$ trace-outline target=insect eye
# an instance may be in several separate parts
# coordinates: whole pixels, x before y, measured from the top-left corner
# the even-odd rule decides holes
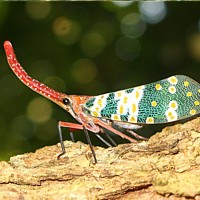
[[[69,99],[67,98],[63,98],[63,100],[62,100],[65,105],[69,105],[70,103]]]

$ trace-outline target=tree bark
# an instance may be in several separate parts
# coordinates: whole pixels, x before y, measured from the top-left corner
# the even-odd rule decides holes
[[[33,153],[28,153],[11,157],[9,162],[4,161],[0,162],[0,199],[26,199],[46,200],[83,199],[118,199],[122,200],[127,199],[157,199],[161,200],[168,199],[176,199],[176,200],[189,198],[199,200],[200,198],[200,117],[183,124],[179,124],[164,128],[162,132],[156,134],[147,141],[143,141],[136,144],[123,144],[113,148],[107,148],[95,147],[98,163],[93,165],[93,159],[88,145],[84,144],[80,142],[74,143],[70,141],[65,141],[66,154],[58,160],[57,157],[60,152],[60,144],[42,148]]]

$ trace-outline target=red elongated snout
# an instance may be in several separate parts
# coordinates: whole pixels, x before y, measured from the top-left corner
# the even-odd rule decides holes
[[[51,100],[57,104],[65,109],[65,106],[63,102],[63,98],[67,98],[67,95],[56,91],[50,88],[37,80],[36,80],[29,76],[18,61],[15,54],[14,50],[11,43],[9,41],[5,41],[4,43],[4,47],[8,63],[10,67],[18,78],[27,86],[36,92]]]

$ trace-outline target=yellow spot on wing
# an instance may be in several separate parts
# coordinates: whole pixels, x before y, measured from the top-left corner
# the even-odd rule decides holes
[[[176,111],[169,108],[166,112],[165,114],[168,121],[168,122],[177,120],[177,115]]]
[[[168,80],[171,84],[176,85],[178,81],[178,79],[174,76],[172,76],[168,78]]]
[[[193,110],[190,110],[190,114],[192,115],[196,114],[196,110],[195,109],[191,109]]]
[[[136,91],[135,98],[138,99],[140,94],[139,91]]]
[[[198,91],[200,94],[200,89]]]
[[[196,106],[200,105],[200,102],[198,101],[196,101],[194,102],[195,106]]]
[[[176,120],[175,115],[174,117],[173,115],[169,117],[170,119],[170,120],[174,121],[172,120]]]
[[[144,85],[140,86],[138,86],[137,89],[142,90],[144,87]]]
[[[169,85],[168,90],[171,94],[174,94],[176,92],[176,88],[174,86],[170,86]]]
[[[118,115],[112,115],[112,119],[115,120],[119,121],[120,119]]]
[[[121,92],[117,92],[117,97],[121,97],[122,95],[122,93]]]
[[[98,102],[97,102],[100,107],[102,107],[103,106],[102,101],[102,99],[99,99]]]
[[[132,113],[135,113],[137,109],[137,105],[136,104],[132,104]]]
[[[173,115],[172,112],[168,112],[168,115],[169,117]]]
[[[95,107],[95,110],[98,111],[101,109],[99,107]]]
[[[151,104],[154,108],[157,104],[157,102],[156,101],[152,101]]]
[[[124,105],[121,105],[119,110],[120,114],[123,114],[124,109],[123,106]]]
[[[146,123],[154,123],[154,118],[152,117],[147,117],[146,119]]]
[[[170,120],[174,120],[175,118],[175,117],[172,112],[170,112],[168,113],[168,117]]]
[[[156,90],[161,90],[162,88],[163,87],[159,84],[156,84],[155,86]]]
[[[137,118],[133,117],[135,116],[130,116],[128,120],[128,122],[137,123]]]
[[[178,106],[177,102],[175,101],[170,101],[169,105],[169,109],[170,107],[171,109],[176,110]]]
[[[187,92],[187,96],[189,97],[192,96],[192,92]]]
[[[98,117],[99,116],[99,112],[93,111],[92,114],[92,116]]]
[[[184,84],[185,87],[188,87],[189,86],[189,82],[187,81],[185,81]]]
[[[125,105],[128,101],[128,97],[124,97],[123,102]]]

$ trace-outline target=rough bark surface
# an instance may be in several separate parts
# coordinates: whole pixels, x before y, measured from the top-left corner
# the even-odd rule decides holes
[[[56,145],[40,149],[35,152],[11,157],[9,162],[4,161],[0,162],[0,199],[21,199],[51,200],[78,199],[117,199],[121,200],[128,199],[156,199],[160,200],[171,199],[177,200],[188,199],[200,200],[200,117],[183,124],[179,124],[165,128],[162,132],[156,134],[149,139],[149,141],[144,141],[137,144],[125,144],[112,148],[105,149],[99,147],[95,147],[98,163],[94,165],[92,157],[88,145],[79,142],[75,143],[66,140],[65,145],[67,154],[57,161],[57,156],[60,152],[60,145]]]

